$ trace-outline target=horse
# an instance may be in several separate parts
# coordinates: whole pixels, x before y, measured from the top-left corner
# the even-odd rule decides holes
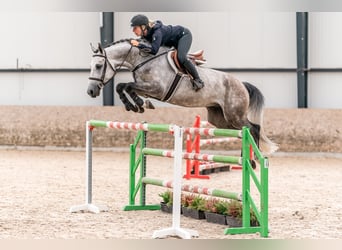
[[[124,68],[130,70],[133,75],[134,82],[122,83],[117,84],[116,90],[127,111],[144,112],[144,107],[149,108],[149,102],[145,103],[141,97],[150,98],[176,105],[186,107],[205,107],[207,111],[207,120],[217,128],[230,129],[240,129],[244,126],[248,127],[260,150],[264,153],[273,153],[279,147],[269,139],[265,134],[263,127],[264,96],[257,87],[247,82],[242,82],[228,73],[201,66],[196,66],[199,74],[206,85],[198,91],[193,91],[191,77],[177,68],[170,55],[175,49],[162,46],[157,54],[153,55],[130,44],[130,39],[124,39],[112,43],[103,48],[99,43],[97,48],[92,46],[93,54],[90,65],[90,73],[87,92],[93,98],[99,96],[101,90],[108,81],[112,79],[119,70]],[[149,42],[143,40],[139,42]]]

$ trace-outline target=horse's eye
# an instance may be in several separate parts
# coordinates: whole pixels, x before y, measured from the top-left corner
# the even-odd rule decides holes
[[[101,69],[102,65],[103,64],[97,64],[95,65],[96,69]]]

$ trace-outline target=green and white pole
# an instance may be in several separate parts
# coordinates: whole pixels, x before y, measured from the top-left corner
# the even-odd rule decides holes
[[[184,159],[190,159],[194,160],[205,161],[223,163],[228,163],[242,165],[242,159],[243,158],[234,156],[214,155],[208,154],[188,153],[183,153],[182,151],[181,156]],[[171,158],[175,157],[175,151],[159,149],[149,148],[144,148],[142,152],[146,155],[151,155],[156,156],[167,157]]]

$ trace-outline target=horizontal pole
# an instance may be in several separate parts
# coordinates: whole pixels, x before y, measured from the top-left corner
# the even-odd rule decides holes
[[[166,124],[157,124],[141,123],[121,122],[105,121],[95,120],[91,120],[89,123],[90,126],[95,127],[102,127],[118,129],[137,130],[149,131],[164,132],[171,132],[172,130],[172,125]]]
[[[219,143],[230,142],[236,141],[239,139],[237,138],[232,138],[226,137],[228,138],[219,138],[205,139],[201,139],[200,142],[200,146],[207,145],[211,145]]]
[[[186,128],[182,128],[184,129],[184,133],[197,135],[216,136],[232,137],[236,137],[241,138],[242,136],[242,131],[240,130],[225,129],[211,128],[202,128],[188,127]]]
[[[120,122],[108,121],[94,120],[89,121],[89,125],[93,127],[104,127],[117,129],[140,130],[148,131],[163,132],[168,132],[173,133],[173,125],[167,124],[158,124],[142,123]],[[211,128],[202,128],[186,127],[181,129],[183,129],[184,133],[191,134],[213,136],[237,137],[242,138],[242,131],[240,130],[223,129]]]
[[[202,161],[207,161],[223,163],[228,163],[241,165],[242,163],[242,158],[240,157],[233,156],[213,155],[208,154],[188,153],[184,153],[183,151],[182,156],[183,159],[188,159]],[[174,151],[159,149],[149,148],[145,148],[141,151],[146,155],[151,155],[165,157],[174,158]]]
[[[237,193],[233,192],[228,192],[223,190],[212,188],[202,187],[195,185],[187,185],[185,184],[181,186],[181,190],[187,192],[189,192],[211,196],[223,198],[233,199],[236,200],[241,201],[241,195]],[[144,177],[142,180],[143,183],[162,187],[173,188],[173,182],[171,181],[166,181],[152,178]]]

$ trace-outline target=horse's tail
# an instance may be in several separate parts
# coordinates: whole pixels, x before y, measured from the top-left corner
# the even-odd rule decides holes
[[[265,133],[263,129],[263,115],[264,101],[264,97],[263,95],[258,88],[251,84],[247,82],[243,82],[243,83],[247,90],[249,94],[250,100],[247,117],[250,122],[256,124],[260,126],[260,147],[261,151],[267,153],[271,153],[275,152],[278,148],[277,144],[273,143],[265,134]]]

